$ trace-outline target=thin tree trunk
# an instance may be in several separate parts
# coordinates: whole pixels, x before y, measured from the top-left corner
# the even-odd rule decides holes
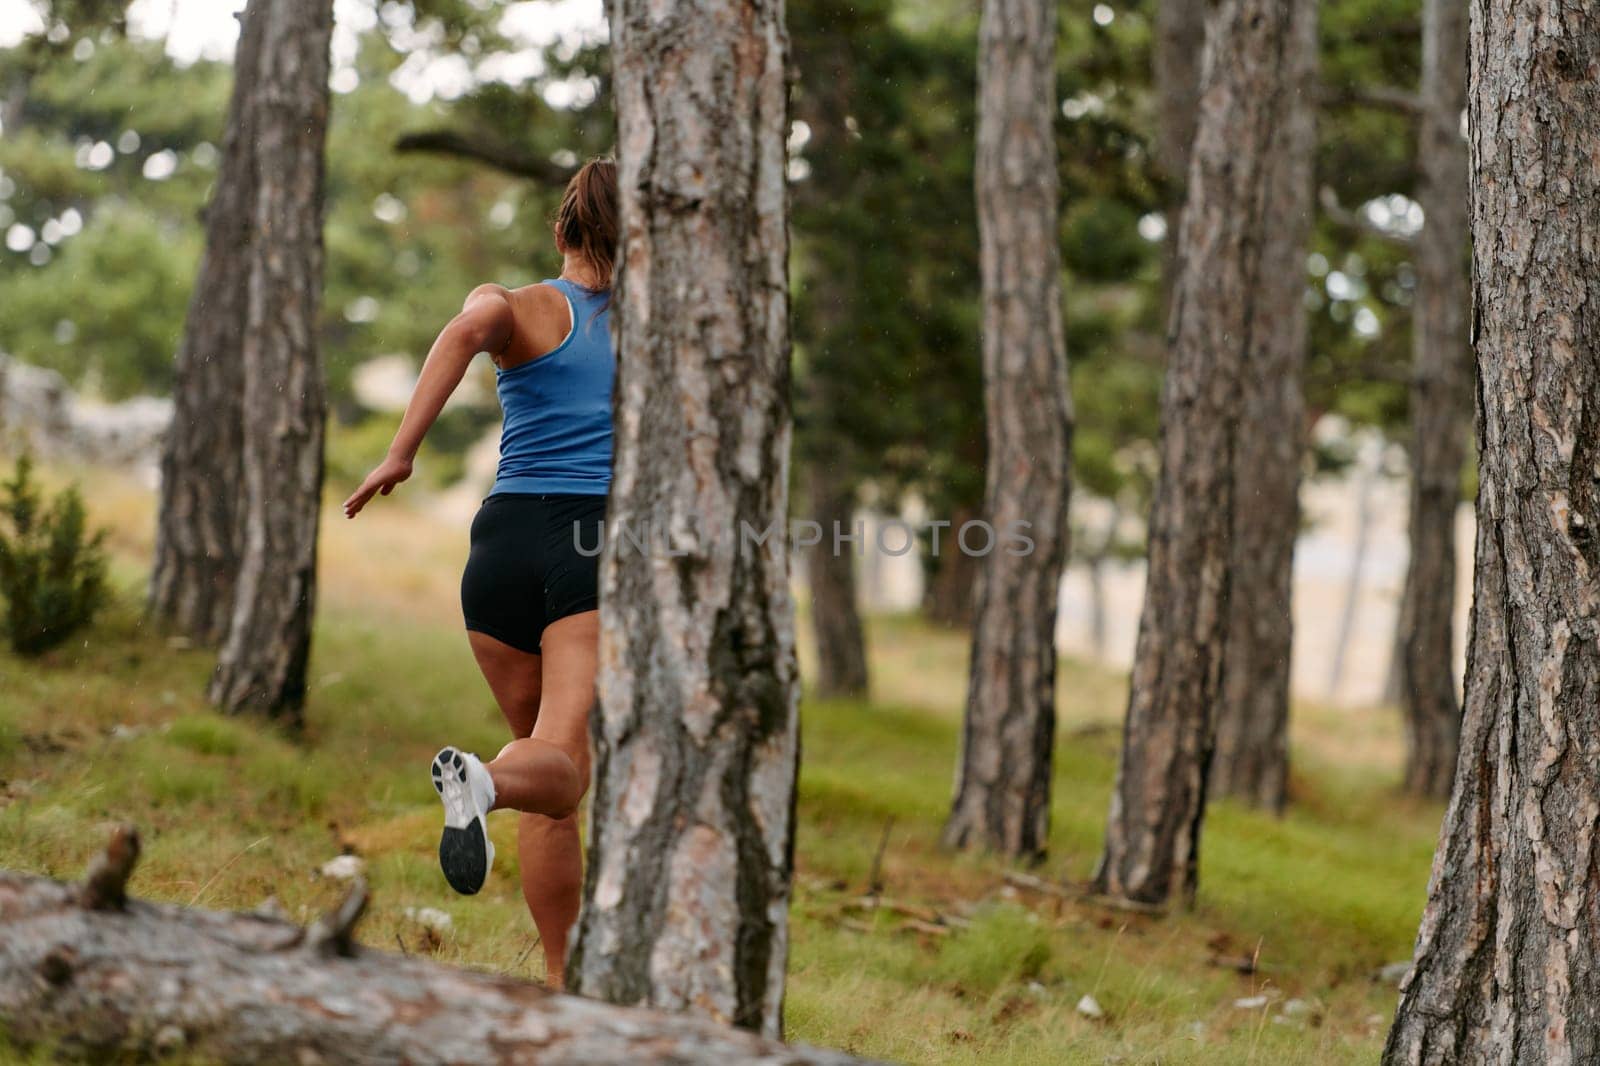
[[[938,555],[930,559],[922,602],[922,613],[932,623],[953,628],[964,628],[973,624],[979,559],[962,551],[957,539],[961,529],[980,518],[978,511],[966,506],[958,506],[953,512],[948,525],[938,530]],[[972,533],[975,546],[979,544],[977,533]]]
[[[65,1057],[92,1062],[170,1060],[215,1063],[413,1064],[419,1066],[470,1063],[606,1064],[707,1062],[785,1064],[841,1064],[860,1061],[837,1052],[787,1046],[698,1019],[627,1009],[551,992],[539,985],[360,947],[351,938],[367,898],[359,884],[337,909],[307,929],[263,913],[224,913],[125,899],[126,883],[137,855],[137,838],[123,830],[84,882],[71,884],[0,870],[0,1025],[7,1047],[37,1045],[40,1061]]]
[[[619,362],[616,458],[601,579],[601,666],[588,875],[568,978],[583,995],[694,1012],[773,1035],[780,1031],[792,867],[798,695],[785,533],[790,433],[785,160],[787,43],[781,2],[617,0],[610,12],[618,116],[623,264],[616,307]],[[644,528],[665,542],[641,553],[618,534]]]
[[[1374,518],[1372,497],[1379,471],[1363,462],[1357,483],[1356,519],[1356,536],[1346,583],[1345,594],[1331,654],[1327,694],[1330,700],[1334,700],[1343,681],[1350,646],[1354,636],[1364,584]]]
[[[1405,632],[1407,610],[1404,586],[1402,591],[1395,615],[1393,639],[1381,697],[1383,703],[1399,705],[1402,699],[1402,690],[1405,650]]]
[[[1170,310],[1170,293],[1175,282],[1176,248],[1185,193],[1184,189],[1199,110],[1203,58],[1206,41],[1206,13],[1210,0],[1158,0],[1153,53],[1153,72],[1158,104],[1156,150],[1157,169],[1167,188],[1166,205],[1167,234],[1163,260],[1163,287]]]
[[[817,692],[824,697],[865,697],[869,685],[868,662],[857,592],[858,544],[846,543],[834,551],[833,532],[835,522],[845,536],[853,535],[857,475],[856,450],[848,406],[839,402],[850,364],[859,360],[858,328],[867,310],[861,298],[862,264],[853,256],[827,254],[855,237],[851,212],[860,200],[868,175],[862,164],[862,138],[849,128],[855,101],[856,43],[844,28],[849,6],[843,2],[809,10],[813,35],[794,41],[792,74],[805,90],[797,94],[794,118],[809,127],[806,157],[812,168],[807,179],[793,185],[795,230],[802,233],[811,224],[810,241],[799,244],[801,283],[793,310],[795,339],[805,353],[798,419],[809,517],[823,529],[823,540],[808,551],[806,572],[818,665]]]
[[[1427,0],[1425,7],[1419,162],[1419,199],[1426,221],[1416,246],[1418,289],[1413,315],[1413,374],[1410,392],[1411,446],[1410,550],[1401,624],[1401,698],[1409,734],[1404,789],[1414,795],[1442,799],[1448,796],[1456,762],[1461,717],[1455,688],[1454,617],[1456,575],[1455,520],[1465,453],[1471,377],[1466,319],[1470,298],[1462,257],[1467,243],[1467,149],[1459,130],[1466,97],[1467,14],[1465,5],[1444,0]]]
[[[807,567],[811,597],[811,619],[818,657],[817,694],[826,698],[866,696],[869,679],[862,622],[858,607],[855,575],[856,545],[843,542],[836,551],[832,537],[836,522],[842,535],[854,536],[854,497],[847,485],[841,483],[838,470],[822,458],[808,464],[809,501],[812,519],[823,528],[822,541],[808,550]]]
[[[1595,872],[1600,786],[1600,378],[1600,167],[1600,10],[1568,0],[1490,0],[1472,5],[1470,51],[1474,343],[1478,375],[1479,480],[1476,575],[1459,761],[1434,863],[1414,957],[1384,1054],[1386,1064],[1585,1064],[1600,1061],[1600,882]]]
[[[325,396],[317,345],[317,315],[321,289],[324,146],[329,108],[328,79],[332,12],[329,0],[274,0],[260,12],[262,40],[254,131],[259,162],[254,207],[257,240],[251,248],[244,344],[243,436],[244,540],[229,629],[210,688],[210,699],[226,711],[254,710],[297,722],[304,700],[314,602],[317,537],[323,469]]]
[[[1148,574],[1117,781],[1110,808],[1105,850],[1096,876],[1097,890],[1116,897],[1157,904],[1193,898],[1216,708],[1221,697],[1235,525],[1236,461],[1246,376],[1262,373],[1256,365],[1269,335],[1267,243],[1276,178],[1270,157],[1292,113],[1296,28],[1311,0],[1223,0],[1216,11],[1208,42],[1207,72],[1179,241],[1179,263],[1170,333],[1170,359],[1163,395],[1160,477],[1150,521]]]
[[[1293,617],[1293,554],[1300,527],[1299,488],[1306,426],[1302,379],[1306,350],[1305,263],[1313,213],[1313,165],[1316,141],[1318,35],[1315,5],[1297,5],[1285,59],[1290,75],[1283,121],[1269,150],[1269,182],[1259,300],[1253,330],[1252,370],[1244,377],[1244,413],[1236,457],[1234,555],[1222,697],[1217,707],[1215,751],[1209,776],[1212,796],[1233,796],[1270,811],[1281,811],[1286,795]]]
[[[263,4],[257,1],[244,11],[234,63],[234,82],[216,185],[206,213],[206,241],[177,356],[173,417],[163,444],[156,547],[149,596],[150,616],[176,632],[207,646],[219,645],[227,633],[242,546],[243,496],[241,415],[244,373],[242,355],[254,241],[257,188],[256,100],[265,21]]]
[[[1064,338],[1057,221],[1059,189],[1054,135],[1056,18],[1053,0],[985,0],[980,23],[976,179],[984,305],[983,356],[987,452],[985,518],[1000,540],[980,558],[968,693],[955,795],[943,835],[947,847],[985,847],[1018,857],[1039,858],[1047,848],[1055,715],[1056,619],[1062,568],[1067,554],[1072,421]],[[1025,531],[1032,548],[1006,543],[1011,531]]]
[[[1104,659],[1108,651],[1108,608],[1105,585],[1105,566],[1116,550],[1118,533],[1121,522],[1121,509],[1115,499],[1108,501],[1108,511],[1104,531],[1096,547],[1084,559],[1089,583],[1090,601],[1090,624],[1091,646],[1097,659]]]

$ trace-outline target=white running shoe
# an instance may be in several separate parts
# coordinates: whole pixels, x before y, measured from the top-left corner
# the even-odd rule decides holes
[[[486,815],[493,806],[495,791],[491,776],[477,756],[446,746],[434,758],[431,769],[432,782],[444,805],[445,821],[439,846],[440,865],[449,883],[457,892],[469,895],[477,893],[484,884],[494,859],[494,847],[487,833]]]

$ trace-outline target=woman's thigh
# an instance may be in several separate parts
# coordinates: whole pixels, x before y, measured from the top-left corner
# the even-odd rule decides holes
[[[525,738],[533,734],[542,703],[543,675],[542,656],[521,650],[479,631],[468,631],[469,641],[476,660],[515,738]]]
[[[561,748],[573,761],[587,787],[590,769],[589,732],[588,720],[596,699],[596,677],[598,666],[598,611],[590,610],[566,616],[548,625],[542,636],[541,691],[538,716],[531,735]]]

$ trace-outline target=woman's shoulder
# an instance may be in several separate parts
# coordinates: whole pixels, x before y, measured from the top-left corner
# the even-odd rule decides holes
[[[559,311],[562,318],[566,317],[567,309],[567,296],[557,283],[550,281],[544,281],[507,290],[507,295],[514,307],[525,308],[531,311],[548,313]]]
[[[511,289],[503,289],[514,316],[521,358],[517,362],[537,357],[559,347],[572,328],[572,314],[566,295],[561,288],[551,283],[543,282]]]

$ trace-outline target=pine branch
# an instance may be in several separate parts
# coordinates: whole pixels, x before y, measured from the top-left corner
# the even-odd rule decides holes
[[[1336,194],[1330,187],[1324,186],[1319,190],[1319,201],[1324,216],[1340,227],[1405,246],[1416,245],[1416,237],[1395,232],[1376,225],[1362,213],[1349,210],[1340,203]]]
[[[401,153],[430,153],[472,160],[509,174],[559,186],[564,185],[578,168],[574,165],[564,165],[506,144],[452,130],[442,129],[403,134],[394,143],[394,150]]]
[[[1412,118],[1419,117],[1423,110],[1423,104],[1418,94],[1392,86],[1357,86],[1337,88],[1325,86],[1320,93],[1320,102],[1323,107],[1351,106],[1390,110]]]

